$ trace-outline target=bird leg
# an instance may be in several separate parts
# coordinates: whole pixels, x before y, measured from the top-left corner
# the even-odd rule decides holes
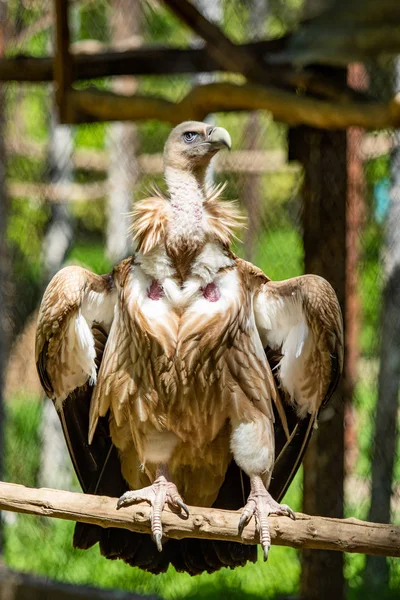
[[[260,475],[254,475],[250,477],[251,489],[247,502],[242,511],[238,528],[239,534],[241,535],[245,527],[250,521],[254,514],[257,529],[260,539],[260,543],[263,549],[264,557],[265,562],[268,558],[268,554],[271,543],[270,531],[267,517],[271,514],[287,516],[295,520],[295,515],[291,508],[285,504],[280,504],[274,500],[267,490]]]
[[[151,513],[151,527],[153,538],[159,551],[162,552],[162,528],[161,515],[166,503],[176,508],[181,508],[189,517],[189,511],[182,499],[175,484],[169,480],[168,470],[166,466],[159,466],[156,472],[156,478],[150,486],[137,490],[131,490],[124,493],[119,499],[117,503],[117,509],[133,504],[137,502],[145,501],[149,502],[152,508]]]

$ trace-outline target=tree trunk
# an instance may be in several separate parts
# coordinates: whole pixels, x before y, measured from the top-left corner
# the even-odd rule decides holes
[[[305,272],[317,274],[326,278],[335,289],[344,315],[346,315],[345,297],[346,293],[346,211],[347,183],[347,153],[346,132],[318,130],[307,127],[299,127],[292,135],[294,155],[304,166],[303,213],[303,236],[305,255]],[[319,418],[318,429],[314,432],[304,460],[303,489],[303,510],[312,514],[336,517],[344,517],[344,427],[343,378],[340,386]],[[304,600],[344,600],[344,564],[343,555],[325,551],[313,551],[307,550],[302,553],[301,593]],[[331,0],[305,0],[303,7],[303,18],[307,18],[324,10]],[[346,72],[342,71],[343,83],[346,83]]]
[[[52,278],[62,266],[72,242],[73,234],[73,222],[68,201],[63,203],[51,204],[51,216],[49,225],[44,238],[43,245],[44,276],[46,281]],[[60,184],[67,184],[73,181],[73,165],[72,161],[73,143],[72,128],[68,125],[59,125],[57,117],[55,104],[53,103],[51,111],[51,117],[50,138],[48,158],[48,176],[49,182],[55,185]]]
[[[386,227],[386,237],[384,250],[386,283],[383,291],[381,337],[380,365],[372,465],[372,486],[369,519],[379,523],[389,523],[391,518],[391,506],[392,486],[397,445],[397,422],[400,375],[400,321],[399,317],[400,293],[400,131],[396,130],[393,135],[395,143],[391,156],[391,175],[392,183]],[[383,557],[367,557],[364,578],[365,587],[374,594],[389,587],[389,562]],[[400,89],[400,58],[395,63],[395,80],[394,93]]]
[[[333,286],[345,315],[346,256],[346,195],[347,191],[346,132],[317,130],[304,126],[291,131],[290,142],[290,157],[300,161],[304,166],[303,216],[305,259],[305,272],[317,274],[326,278]],[[305,513],[343,518],[344,440],[344,407],[340,388],[320,415],[318,428],[313,434],[304,462],[304,490],[303,509]],[[326,551],[304,550],[303,554],[301,587],[302,595],[306,600],[342,600],[344,595],[343,554]]]
[[[360,305],[358,269],[360,257],[360,237],[364,223],[365,181],[363,160],[360,155],[360,150],[365,133],[362,128],[350,127],[347,132],[348,191],[347,198],[347,257],[346,304],[345,325],[346,332],[345,345],[346,379],[346,399],[352,399],[357,379],[357,369],[359,361],[359,346],[361,307]],[[353,403],[349,401],[346,405],[345,418],[345,463],[347,472],[351,473],[354,469],[358,454],[355,424],[356,416]],[[348,66],[348,82],[354,89],[366,91],[368,85],[368,78],[364,65],[356,63]]]
[[[130,224],[126,214],[132,210],[133,189],[139,178],[139,168],[137,158],[138,142],[136,124],[118,122],[110,125],[108,138],[110,162],[108,177],[109,191],[107,206],[107,225],[106,248],[107,255],[114,265],[128,255],[131,247],[128,230]],[[112,0],[111,34],[114,43],[120,44],[125,40],[140,33],[140,0]],[[137,82],[133,77],[123,76],[113,83],[113,91],[122,95],[133,95],[137,89]]]

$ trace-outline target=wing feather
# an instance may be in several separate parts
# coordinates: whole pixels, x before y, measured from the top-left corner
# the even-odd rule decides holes
[[[95,340],[92,331],[93,323],[99,323],[107,332],[113,319],[115,296],[112,276],[98,276],[83,268],[76,266],[71,266],[63,269],[51,280],[45,292],[39,312],[36,339],[36,361],[40,380],[47,395],[54,400],[58,409],[70,393],[89,382],[94,383],[97,377]]]
[[[322,404],[333,392],[343,367],[343,330],[341,310],[335,292],[328,282],[319,276],[307,275],[280,282],[269,281],[262,285],[255,301],[255,315],[257,327],[264,345],[279,351],[282,356],[278,369],[281,387],[295,406],[300,419],[309,414],[317,414]],[[332,368],[332,361],[336,361],[336,369]]]

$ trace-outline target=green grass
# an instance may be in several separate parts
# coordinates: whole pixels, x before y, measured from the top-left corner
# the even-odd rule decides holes
[[[97,547],[84,551],[73,550],[71,546],[73,523],[51,520],[47,521],[24,515],[18,515],[14,523],[7,526],[5,560],[10,566],[18,570],[32,572],[72,583],[93,585],[151,594],[157,594],[166,599],[191,598],[205,599],[227,597],[248,599],[270,597],[283,593],[296,593],[300,571],[300,565],[296,551],[290,548],[275,547],[271,550],[269,562],[265,565],[261,559],[256,563],[233,571],[226,569],[212,575],[203,574],[197,577],[176,573],[172,567],[164,574],[155,576],[129,566],[120,561],[107,561],[100,555]]]

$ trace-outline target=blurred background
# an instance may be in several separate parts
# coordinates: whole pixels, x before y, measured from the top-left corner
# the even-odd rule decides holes
[[[332,410],[339,419],[339,430],[329,427],[330,411],[320,418],[337,441],[337,472],[327,468],[321,488],[309,482],[300,471],[284,500],[294,509],[311,513],[317,494],[330,498],[332,515],[400,523],[400,449],[397,437],[400,348],[400,280],[397,272],[400,259],[400,139],[396,130],[328,132],[303,127],[291,128],[274,120],[272,114],[262,111],[209,115],[207,119],[229,130],[234,150],[216,157],[211,176],[216,182],[228,181],[225,197],[238,200],[250,221],[236,252],[259,266],[273,279],[283,279],[307,272],[322,272],[334,285],[344,308],[347,333],[345,382]],[[145,196],[148,183],[162,184],[162,149],[171,125],[156,122],[59,125],[52,84],[11,82],[1,84],[0,178],[2,182],[0,224],[2,242],[1,271],[2,364],[3,368],[1,419],[3,448],[1,478],[9,482],[79,491],[79,487],[68,458],[55,411],[41,391],[34,360],[34,335],[38,306],[49,279],[65,264],[80,264],[102,274],[132,251],[126,216],[134,201]],[[268,564],[260,562],[245,568],[192,578],[169,570],[165,575],[153,576],[118,562],[104,561],[96,547],[86,552],[72,550],[73,523],[3,512],[2,561],[11,568],[73,583],[120,589],[167,598],[255,598],[297,596],[304,588],[310,551],[302,556],[292,548],[273,547]],[[157,0],[76,0],[70,2],[71,52],[96,52],[110,47],[121,50],[156,44],[198,48],[203,43]],[[308,0],[195,0],[196,7],[236,43],[281,37],[319,3]],[[50,0],[2,0],[0,20],[3,25],[0,53],[6,57],[23,54],[41,57],[54,52],[54,8]],[[377,597],[400,597],[400,566],[397,561],[340,554],[325,561],[325,577],[338,572],[336,562],[344,560],[346,598]],[[194,85],[236,78],[224,73],[196,75],[128,76],[90,81],[99,88],[124,94],[149,93],[178,102]],[[393,96],[400,80],[400,61],[389,59],[349,65],[346,78],[355,89],[370,90],[379,100]],[[329,434],[317,444],[329,443]],[[315,194],[320,200],[316,216]],[[90,82],[78,83],[82,90]]]

